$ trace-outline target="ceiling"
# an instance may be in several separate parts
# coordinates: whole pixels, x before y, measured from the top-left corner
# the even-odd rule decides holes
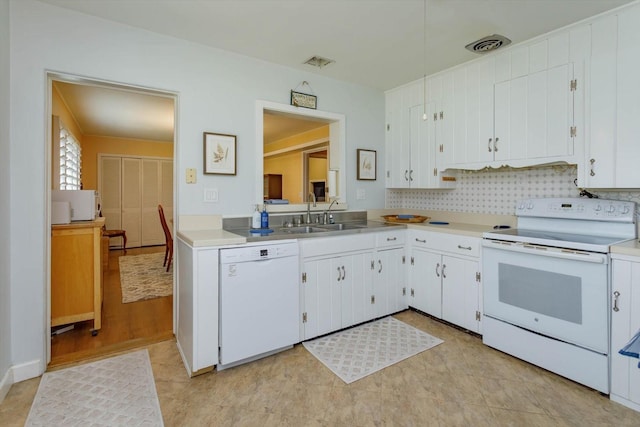
[[[54,81],[52,90],[57,90],[64,102],[76,121],[83,135],[102,136],[168,142],[174,142],[174,98],[156,95],[122,88]]]
[[[502,34],[517,43],[627,3],[632,0],[426,0],[426,21],[424,0],[154,0],[130,0],[117,2],[101,0],[40,0],[48,3],[110,20],[340,80],[386,90],[479,57],[463,48],[469,43],[491,34]],[[85,133],[164,141],[173,141],[173,99],[116,89],[83,85],[61,84],[59,90]],[[316,122],[302,121],[291,124],[282,116],[270,116],[265,123],[265,140],[275,140],[318,127]],[[302,63],[315,54],[336,61],[320,69]],[[153,117],[160,118],[160,123],[151,122]]]
[[[386,90],[434,73],[475,58],[479,55],[466,51],[465,45],[488,35],[501,34],[517,43],[627,3],[632,0],[426,0],[426,38],[424,0],[131,0],[123,1],[87,0],[40,0],[48,3],[137,27],[298,69],[317,73],[328,77]],[[321,69],[302,63],[315,54],[337,61]]]

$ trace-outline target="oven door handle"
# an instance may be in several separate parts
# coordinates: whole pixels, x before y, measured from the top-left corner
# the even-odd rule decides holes
[[[483,246],[489,248],[500,250],[524,253],[541,256],[586,262],[600,264],[607,264],[607,256],[604,254],[592,253],[541,246],[518,243],[510,243],[491,241],[490,240],[484,242]]]

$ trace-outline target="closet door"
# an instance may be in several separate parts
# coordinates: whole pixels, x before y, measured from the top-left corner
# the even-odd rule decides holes
[[[102,216],[105,217],[105,225],[106,229],[122,229],[121,216],[121,157],[102,157],[100,168],[100,181],[99,185]],[[115,247],[122,247],[122,238],[118,237],[110,239],[110,246]]]
[[[167,223],[173,235],[173,219],[174,215],[173,208],[173,160],[160,160],[160,168],[161,172],[160,185],[160,204],[162,204]]]
[[[162,229],[157,206],[160,202],[161,188],[161,177],[162,171],[160,161],[153,159],[142,159],[142,223],[141,232],[142,246],[161,245],[165,243],[164,233]]]
[[[141,247],[142,194],[141,188],[142,164],[141,159],[129,158],[122,158],[122,195],[121,199],[122,207],[122,229],[126,230],[128,242],[127,247]]]

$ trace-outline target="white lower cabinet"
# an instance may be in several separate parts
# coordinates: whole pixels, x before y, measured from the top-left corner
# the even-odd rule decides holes
[[[408,307],[403,294],[406,288],[405,245],[405,229],[399,227],[395,230],[376,233],[366,233],[346,236],[300,239],[301,267],[301,340],[306,340],[354,325],[400,311]]]
[[[211,370],[218,362],[218,271],[219,249],[214,247],[195,247],[178,237],[176,250],[177,260],[175,264],[177,268],[176,305],[177,309],[176,318],[176,341],[181,356],[189,375],[193,376]]]
[[[613,254],[612,281],[612,310],[611,333],[611,384],[610,399],[636,410],[640,412],[640,373],[639,360],[618,353],[640,328],[640,282],[640,258]]]
[[[409,235],[410,256],[409,261],[409,290],[408,305],[433,316],[447,321],[477,333],[481,333],[481,312],[480,251],[480,238],[426,231],[410,230]]]
[[[377,233],[376,240],[376,252],[372,265],[374,276],[369,319],[380,317],[403,310],[407,308],[406,297],[406,282],[405,229]]]
[[[302,301],[302,318],[301,339],[306,340],[368,320],[370,287],[373,281],[373,272],[371,265],[374,253],[375,238],[373,233],[353,236],[304,239],[300,241],[302,260],[301,295]]]

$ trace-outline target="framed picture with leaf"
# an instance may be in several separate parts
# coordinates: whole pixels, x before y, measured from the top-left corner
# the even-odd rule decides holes
[[[213,174],[236,175],[236,136],[232,135],[204,132],[204,174]]]
[[[377,152],[373,150],[357,149],[357,180],[376,180],[376,171],[377,167],[376,162],[377,156]]]

